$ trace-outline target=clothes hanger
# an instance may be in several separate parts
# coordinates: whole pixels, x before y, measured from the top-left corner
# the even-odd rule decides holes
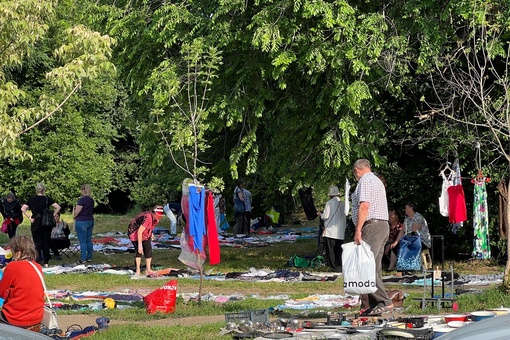
[[[478,172],[477,176],[473,179],[472,178],[471,183],[476,183],[478,184],[484,182],[489,183],[491,179],[489,177],[485,177],[483,174],[482,170],[478,170]]]
[[[449,165],[451,164],[450,162],[446,162],[446,164],[444,168],[440,171],[439,176],[443,176],[443,175],[449,179],[450,179],[451,175],[454,173],[453,169],[451,169]],[[448,173],[446,176],[445,172],[448,171]]]

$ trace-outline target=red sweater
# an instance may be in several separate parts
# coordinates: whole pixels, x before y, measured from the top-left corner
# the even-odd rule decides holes
[[[28,261],[12,261],[5,267],[2,279],[0,281],[0,297],[5,300],[1,310],[7,320],[11,325],[23,327],[27,327],[38,324],[43,320],[44,298],[44,290],[40,278]],[[38,264],[33,262],[41,273],[43,268]]]

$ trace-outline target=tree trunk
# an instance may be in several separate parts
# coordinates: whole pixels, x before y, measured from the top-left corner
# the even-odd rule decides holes
[[[504,273],[503,282],[504,287],[505,291],[509,291],[510,289],[509,277],[510,267],[510,234],[509,236],[510,228],[510,201],[508,192],[507,190],[506,205],[506,221],[508,222],[504,227],[506,228],[507,248],[507,260]],[[507,189],[509,184],[510,186],[510,177],[507,186]]]

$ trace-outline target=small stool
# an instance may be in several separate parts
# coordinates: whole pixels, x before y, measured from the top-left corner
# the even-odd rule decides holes
[[[432,261],[429,249],[425,249],[421,251],[421,255],[422,263],[424,269],[427,270],[432,268]]]

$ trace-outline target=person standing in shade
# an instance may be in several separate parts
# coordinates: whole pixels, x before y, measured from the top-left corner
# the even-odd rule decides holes
[[[164,205],[164,211],[167,217],[169,218],[170,222],[170,236],[172,237],[176,237],[177,235],[177,225],[180,220],[182,213],[182,208],[180,203],[172,202],[171,202]]]
[[[247,203],[245,196],[245,190],[244,185],[245,185],[244,181],[240,180],[237,186],[234,191],[234,202],[237,196],[243,203],[244,207],[244,211],[236,211],[234,216],[236,221],[234,228],[234,232],[236,236],[243,234],[247,236],[249,235],[249,221],[247,221],[246,209]],[[250,211],[251,209],[251,201],[250,203]]]
[[[326,262],[333,272],[342,272],[342,246],[345,236],[346,221],[345,208],[345,203],[341,201],[339,196],[340,194],[337,186],[330,186],[328,193],[330,199],[326,204],[323,212],[318,211],[317,214],[324,222],[324,229],[322,233],[326,247]]]
[[[80,197],[73,211],[73,217],[75,221],[75,228],[80,245],[80,252],[81,254],[79,262],[81,264],[92,261],[93,246],[92,241],[92,234],[94,226],[94,218],[93,214],[94,210],[94,201],[91,196],[91,190],[88,184],[81,185],[81,193],[82,197]]]
[[[394,307],[385,290],[381,275],[382,269],[382,258],[384,251],[384,247],[389,235],[389,226],[388,221],[389,217],[385,187],[383,183],[371,170],[370,162],[365,159],[358,159],[353,166],[353,172],[354,176],[358,182],[352,197],[352,217],[355,227],[354,242],[359,245],[363,241],[369,245],[374,255],[376,263],[376,283],[377,291],[371,294],[364,294],[361,296],[362,304],[362,314],[379,314],[391,311]]]
[[[0,212],[7,224],[8,230],[7,232],[10,239],[16,236],[16,232],[18,225],[22,223],[23,219],[23,214],[21,210],[21,205],[14,194],[10,191],[5,197],[1,199],[0,206]]]
[[[53,216],[57,215],[61,209],[60,205],[53,201],[53,199],[45,194],[46,188],[44,184],[38,183],[35,189],[37,195],[29,199],[27,203],[22,206],[21,210],[23,214],[30,219],[31,225],[31,231],[34,243],[36,247],[39,257],[42,251],[42,262],[47,268],[50,257],[51,235],[52,228],[49,228],[42,225],[42,220],[43,210],[53,206],[54,209]],[[31,217],[27,212],[28,208],[32,213]]]

